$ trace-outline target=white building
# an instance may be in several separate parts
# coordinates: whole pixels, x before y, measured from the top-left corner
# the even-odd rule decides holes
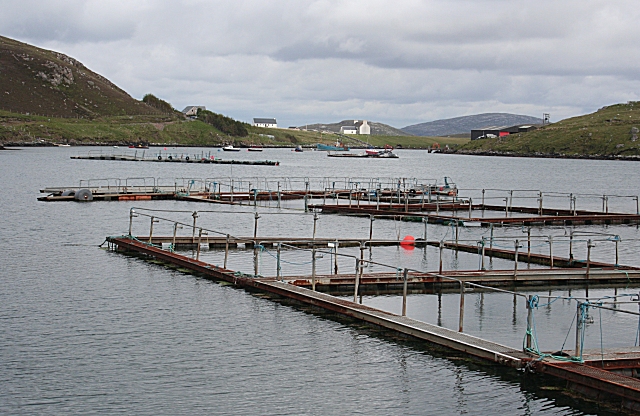
[[[371,133],[370,128],[369,124],[368,126],[366,119],[365,121],[364,119],[359,127],[359,134],[362,135],[370,135]]]
[[[340,131],[341,134],[358,134],[358,129],[355,127],[357,126],[341,126]]]
[[[277,128],[277,123],[275,118],[253,118],[253,126],[260,127],[273,128]]]
[[[181,112],[186,116],[196,116],[197,114],[198,109],[205,110],[206,110],[206,107],[204,106],[188,106]]]

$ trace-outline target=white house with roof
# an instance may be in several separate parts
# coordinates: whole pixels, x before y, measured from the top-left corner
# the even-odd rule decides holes
[[[358,130],[356,126],[341,126],[340,131],[341,134],[358,134]]]
[[[275,118],[253,118],[253,126],[260,127],[273,128],[277,128],[277,122]]]
[[[181,112],[186,116],[196,116],[197,114],[198,109],[205,110],[206,110],[206,107],[204,106],[188,106]]]
[[[371,133],[370,126],[368,125],[366,120],[363,120],[359,127],[359,134],[362,135],[370,135]]]

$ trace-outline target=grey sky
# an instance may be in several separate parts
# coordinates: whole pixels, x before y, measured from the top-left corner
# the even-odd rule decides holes
[[[538,116],[549,111],[552,121],[593,111],[605,105],[640,99],[640,30],[640,9],[636,1],[556,0],[432,0],[305,1],[301,0],[237,1],[184,0],[180,1],[1,1],[0,34],[70,55],[140,99],[148,91],[172,103],[178,110],[188,105],[204,105],[210,109],[248,122],[253,117],[275,117],[282,126],[335,121],[351,118],[379,121],[398,127],[443,118],[487,112],[510,112]]]

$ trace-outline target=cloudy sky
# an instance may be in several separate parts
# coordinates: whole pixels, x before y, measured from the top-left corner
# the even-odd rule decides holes
[[[605,105],[640,99],[640,9],[636,0],[393,0],[261,0],[249,1],[181,0],[125,0],[62,1],[0,0],[0,34],[70,55],[140,99],[146,93],[153,93],[181,109],[188,105],[204,105],[209,109],[248,122],[253,117],[276,117],[280,126],[351,119],[368,119],[399,127],[438,119],[488,112],[507,112],[537,116],[550,112],[552,121],[591,112]]]

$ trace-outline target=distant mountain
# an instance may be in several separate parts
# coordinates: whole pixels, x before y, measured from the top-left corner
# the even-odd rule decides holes
[[[382,123],[367,121],[367,123],[370,127],[371,135],[396,136],[409,136],[414,135]],[[335,123],[327,123],[325,124],[319,123],[299,126],[300,129],[305,130],[340,132],[340,128],[343,126],[353,126],[355,120],[351,119],[352,120],[345,120]]]
[[[64,54],[43,49],[5,37],[0,36],[0,109],[23,114],[27,113],[58,117],[75,117],[94,118],[102,116],[153,114],[161,115],[163,112],[135,99],[104,77],[90,70],[78,61]]]
[[[470,134],[471,129],[479,129],[491,126],[510,126],[522,124],[542,124],[542,119],[530,116],[505,113],[485,113],[476,115],[458,117],[427,122],[408,126],[401,129],[406,134],[410,134],[418,136],[442,136],[460,134]]]

